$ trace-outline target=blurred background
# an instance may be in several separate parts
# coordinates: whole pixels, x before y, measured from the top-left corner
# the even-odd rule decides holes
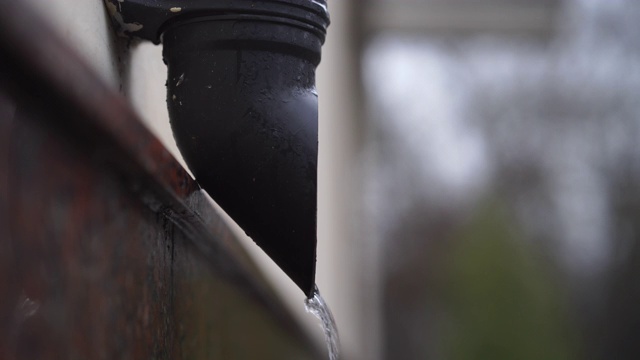
[[[318,286],[334,312],[340,332],[344,360],[425,359],[640,359],[640,140],[640,1],[624,0],[328,0],[332,21],[318,73],[320,120]],[[29,0],[46,15],[113,88],[125,95],[164,144],[180,159],[169,128],[165,99],[166,71],[159,46],[114,38],[102,1]],[[315,319],[304,312],[302,293],[248,238],[242,239],[293,311],[322,342],[322,334]]]
[[[320,199],[338,208],[321,207],[319,280],[335,310],[346,354],[363,359],[640,359],[640,130],[640,2],[617,0],[393,0],[347,1],[329,1],[333,22],[320,69],[321,123],[321,189],[326,191]],[[333,252],[322,247],[333,241]]]

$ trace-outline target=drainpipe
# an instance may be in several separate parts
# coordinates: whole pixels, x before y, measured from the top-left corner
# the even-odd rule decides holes
[[[315,71],[320,59],[329,19],[325,0],[104,0],[121,34],[163,44],[163,58],[168,67],[167,102],[173,132],[178,148],[198,182],[211,196],[309,297],[313,295],[315,280],[318,129],[317,98],[315,87]]]

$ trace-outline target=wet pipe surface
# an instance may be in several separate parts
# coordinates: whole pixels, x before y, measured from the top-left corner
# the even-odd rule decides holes
[[[54,33],[23,4],[6,2],[0,17],[0,207],[0,359],[317,359],[322,354],[273,294],[223,222],[208,203],[198,186],[140,122],[122,97],[110,91]]]

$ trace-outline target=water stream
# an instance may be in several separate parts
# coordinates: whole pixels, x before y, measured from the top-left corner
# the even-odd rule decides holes
[[[331,312],[316,286],[314,292],[313,297],[305,299],[305,307],[307,312],[311,313],[321,321],[327,345],[330,360],[338,360],[339,356],[339,337],[335,321]]]

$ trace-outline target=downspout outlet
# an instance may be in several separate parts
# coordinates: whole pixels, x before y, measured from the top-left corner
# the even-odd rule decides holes
[[[158,0],[108,0],[112,15],[121,32],[157,43],[163,42],[163,58],[168,67],[167,102],[174,137],[183,157],[199,183],[213,198],[304,292],[307,297],[312,297],[315,282],[317,187],[318,125],[317,93],[315,87],[315,71],[319,62],[329,20],[325,0],[183,0],[178,3]]]

